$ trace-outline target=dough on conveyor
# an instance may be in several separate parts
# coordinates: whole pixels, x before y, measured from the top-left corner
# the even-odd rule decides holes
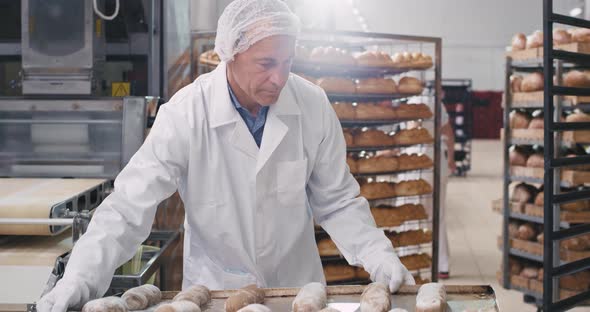
[[[225,302],[225,312],[236,312],[240,309],[251,304],[259,303],[260,304],[264,302],[265,294],[263,289],[259,289],[256,285],[250,285],[240,289],[234,294],[229,297]]]
[[[391,294],[387,285],[377,282],[375,282],[368,285],[365,289],[361,295],[360,302],[360,310],[363,312],[388,312],[391,308]]]
[[[319,311],[325,307],[327,300],[327,296],[326,289],[324,285],[320,283],[314,282],[306,285],[300,289],[292,304],[292,312],[315,312]]]
[[[419,288],[418,293],[416,299],[416,312],[441,312],[446,310],[446,291],[444,285],[439,283],[428,283],[423,285]]]
[[[183,291],[177,294],[173,299],[173,301],[190,301],[196,304],[200,307],[202,307],[211,301],[211,295],[210,291],[207,287],[200,285],[194,285]]]
[[[82,308],[81,312],[124,312],[129,311],[123,299],[118,297],[105,297],[98,299],[92,300],[86,303]]]
[[[141,286],[129,289],[123,294],[121,298],[125,301],[129,310],[144,310],[149,307],[159,303],[161,300],[161,292],[159,288],[150,284],[146,284]]]
[[[175,301],[161,305],[156,308],[155,312],[201,312],[201,308],[196,304],[193,302],[185,300],[181,300],[179,301]]]
[[[267,307],[261,304],[251,304],[237,311],[240,312],[271,312],[271,310]]]

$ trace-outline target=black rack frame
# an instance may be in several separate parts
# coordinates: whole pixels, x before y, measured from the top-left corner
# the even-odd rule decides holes
[[[543,55],[544,85],[544,148],[545,169],[544,180],[544,246],[543,263],[544,274],[542,307],[544,311],[558,311],[568,309],[577,305],[590,298],[590,290],[585,291],[571,297],[560,300],[558,278],[564,275],[571,274],[590,268],[590,258],[583,259],[563,264],[560,260],[559,240],[590,232],[590,224],[561,229],[559,220],[560,212],[559,204],[572,201],[590,198],[590,191],[578,191],[561,194],[559,186],[560,168],[569,165],[590,163],[590,156],[577,157],[568,159],[559,157],[555,152],[555,147],[560,145],[561,131],[569,130],[590,129],[590,123],[579,123],[573,124],[554,121],[555,117],[560,115],[560,97],[566,95],[590,95],[590,89],[565,87],[554,85],[553,76],[557,70],[559,85],[561,78],[560,72],[563,61],[586,64],[590,63],[590,55],[556,50],[553,45],[553,24],[561,24],[586,28],[590,28],[590,21],[554,13],[553,8],[553,0],[543,0],[543,34],[544,38]],[[558,96],[558,105],[554,106],[554,96]],[[557,59],[556,68],[553,66]]]

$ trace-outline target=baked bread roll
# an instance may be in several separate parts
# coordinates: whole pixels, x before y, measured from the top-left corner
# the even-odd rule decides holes
[[[560,245],[564,248],[569,250],[576,251],[584,251],[589,249],[590,247],[590,242],[587,235],[582,235],[573,238],[562,241]]]
[[[510,258],[509,261],[511,275],[519,275],[523,268],[522,264],[518,261],[514,259]]]
[[[327,307],[323,309],[318,312],[340,312],[340,311],[334,308],[330,307]]]
[[[428,283],[423,285],[419,288],[418,293],[416,297],[416,312],[442,312],[446,311],[446,291],[444,285],[439,283]]]
[[[327,299],[327,294],[326,289],[324,285],[320,283],[315,282],[307,284],[300,289],[292,304],[292,312],[309,312],[318,311],[326,307]]]
[[[532,203],[537,193],[537,189],[533,186],[523,183],[521,183],[515,187],[512,194],[511,199],[513,202],[526,203]]]
[[[226,312],[236,312],[240,309],[251,304],[263,303],[265,298],[265,294],[264,290],[260,289],[255,285],[251,285],[241,288],[235,293],[228,297],[225,303],[224,307]]]
[[[433,66],[433,61],[431,56],[424,54],[420,52],[411,53],[410,67],[418,69],[427,69]]]
[[[358,169],[356,160],[355,159],[351,157],[347,157],[346,162],[349,168],[351,173],[354,174],[358,173]]]
[[[369,173],[390,172],[399,170],[398,157],[380,156],[370,158],[362,158],[357,161],[358,171],[360,173]]]
[[[121,298],[125,301],[127,306],[129,310],[144,310],[153,305],[158,304],[161,300],[161,292],[158,287],[150,284],[146,284],[141,286],[129,289],[123,294]]]
[[[345,281],[346,280],[354,279],[356,275],[355,267],[350,266],[346,264],[336,263],[328,263],[324,265],[323,269],[326,281],[327,282]]]
[[[387,182],[375,182],[371,183],[367,183],[360,186],[360,195],[368,200],[372,200],[379,199],[395,197],[396,195],[396,187],[395,183]]]
[[[527,160],[526,165],[527,167],[538,168],[544,168],[544,158],[543,154],[537,153],[530,155]]]
[[[518,238],[522,240],[532,241],[536,238],[537,234],[533,226],[527,223],[523,223],[525,224],[520,225],[518,229]]]
[[[240,312],[272,312],[269,308],[263,305],[259,304],[251,304],[237,311]]]
[[[517,111],[514,111],[510,112],[510,127],[513,129],[527,129],[529,126],[531,119],[530,115],[524,112]]]
[[[384,207],[379,206],[370,208],[372,214],[375,221],[377,227],[391,227],[398,226],[407,221],[407,216],[402,215],[399,210],[394,207],[388,206],[390,207]]]
[[[571,31],[572,39],[574,42],[585,43],[590,42],[590,29],[584,28],[576,28]]]
[[[566,117],[566,122],[590,122],[590,115],[588,114],[577,112],[572,114],[571,114]]]
[[[516,148],[512,149],[510,149],[509,154],[509,161],[510,165],[515,166],[526,166],[527,164],[527,156]]]
[[[374,129],[370,129],[356,134],[354,137],[354,146],[361,147],[387,146],[394,145],[394,138],[390,135],[380,130]]]
[[[412,196],[428,194],[432,193],[432,188],[429,183],[422,179],[417,180],[402,181],[394,185],[395,195],[398,196]]]
[[[390,55],[384,52],[380,51],[365,51],[355,56],[356,63],[358,66],[379,67],[393,67],[393,62]]]
[[[544,79],[543,74],[539,72],[535,72],[527,75],[523,78],[521,85],[521,88],[522,92],[529,92],[542,91],[544,88]]]
[[[589,203],[586,199],[582,201],[578,201],[566,203],[560,205],[561,210],[564,211],[578,212],[588,210],[590,207]]]
[[[572,35],[565,30],[563,29],[557,28],[553,30],[553,41],[554,45],[567,44],[571,43],[572,41]]]
[[[213,50],[210,50],[206,51],[199,56],[199,62],[208,64],[206,63],[212,64],[219,63],[220,61],[220,59],[217,53]]]
[[[529,129],[544,129],[544,121],[543,117],[536,117],[530,120],[532,121],[529,124],[528,130]]]
[[[194,303],[201,307],[205,306],[207,304],[211,301],[211,295],[210,291],[207,287],[200,285],[193,285],[187,289],[180,292],[173,298],[173,301],[189,301]]]
[[[588,289],[590,285],[590,271],[583,271],[569,275],[565,275],[559,278],[559,284],[561,288],[577,291],[584,291]]]
[[[539,206],[544,206],[544,192],[542,191],[540,191],[535,198],[534,203],[534,205]]]
[[[563,82],[564,86],[571,87],[587,88],[590,87],[590,73],[586,71],[570,70],[572,71],[567,72],[564,76]]]
[[[411,77],[404,77],[399,80],[398,86],[397,88],[399,93],[404,94],[421,94],[423,91],[424,87],[423,82],[418,79]]]
[[[538,269],[537,267],[529,266],[525,266],[523,270],[520,272],[520,276],[530,279],[537,279],[538,277]]]
[[[397,115],[390,101],[388,101],[382,104],[370,103],[359,103],[356,107],[356,119],[361,120],[385,120],[396,119]]]
[[[356,93],[361,94],[393,94],[397,92],[397,86],[394,80],[387,78],[367,78],[365,79],[361,79],[357,81],[356,88]]]
[[[527,41],[526,35],[522,33],[518,33],[514,35],[511,42],[512,51],[518,51],[526,49],[526,45]]]
[[[416,154],[403,154],[397,157],[398,161],[399,170],[408,170],[427,169],[433,167],[433,161],[425,154],[420,155]]]
[[[338,48],[330,47],[315,47],[311,52],[309,58],[311,62],[330,64],[347,65],[354,66],[356,62],[354,58],[349,53],[344,50]]]
[[[517,222],[512,221],[512,222],[509,223],[508,232],[509,238],[518,238],[518,228],[519,226]]]
[[[117,297],[106,297],[97,299],[87,302],[82,308],[81,312],[124,312],[128,311],[125,301],[121,298]]]
[[[336,77],[325,77],[317,79],[317,85],[321,87],[327,93],[339,93],[354,94],[356,89],[354,81],[349,79]]]
[[[381,283],[377,282],[373,282],[366,287],[362,293],[360,299],[360,310],[364,312],[388,312],[391,308],[391,294],[388,285]]]
[[[201,308],[196,304],[194,302],[183,300],[179,300],[181,301],[175,301],[158,306],[155,310],[155,312],[201,312]]]
[[[392,232],[385,235],[390,239],[394,247],[411,246],[429,243],[432,241],[432,232],[427,229],[419,229],[415,230],[411,230],[400,232]]]
[[[527,49],[543,47],[543,32],[538,30],[534,32],[534,33],[527,37],[527,40],[526,45]]]
[[[352,133],[349,129],[344,129],[343,132],[344,137],[346,146],[349,147],[353,147],[355,146],[354,141],[354,137]]]
[[[392,58],[393,63],[395,68],[407,68],[411,67],[411,63],[412,59],[411,54],[408,52],[398,52],[393,55]]]
[[[545,243],[544,242],[544,233],[542,232],[539,234],[538,234],[536,238],[537,242],[539,242],[541,244]]]
[[[394,108],[397,118],[403,119],[407,119],[416,118],[425,119],[432,118],[433,114],[428,105],[422,103],[418,104],[411,104],[401,103],[398,107]]]
[[[352,120],[356,119],[356,112],[355,108],[352,103],[348,102],[335,102],[331,104],[333,108],[336,113],[337,117],[341,120]]]
[[[341,254],[340,253],[336,245],[331,238],[325,238],[318,241],[317,245],[320,256],[338,256]]]
[[[431,143],[435,140],[430,134],[427,129],[423,128],[416,128],[412,129],[407,129],[401,130],[395,133],[393,137],[393,141],[392,144],[399,145],[427,144]]]
[[[520,75],[511,75],[510,77],[510,81],[511,91],[514,93],[522,92],[521,85],[522,85],[523,77]]]

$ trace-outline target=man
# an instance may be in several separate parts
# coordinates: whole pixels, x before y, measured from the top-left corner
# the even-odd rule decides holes
[[[297,287],[313,281],[324,282],[323,272],[314,237],[313,219],[328,232],[350,264],[362,266],[370,273],[371,279],[385,283],[395,292],[402,283],[413,283],[413,278],[399,260],[391,244],[382,231],[376,228],[366,200],[359,196],[359,186],[351,175],[345,162],[345,144],[340,124],[323,91],[318,87],[290,73],[300,22],[281,0],[238,0],[231,3],[220,17],[215,49],[223,62],[211,73],[204,75],[174,95],[168,103],[162,106],[149,136],[115,181],[115,190],[98,208],[87,231],[74,247],[64,277],[38,304],[38,311],[61,311],[102,295],[107,290],[115,269],[131,257],[140,243],[148,236],[158,203],[178,190],[186,209],[185,227],[183,288],[200,283],[214,289],[232,289],[255,283],[263,287]]]

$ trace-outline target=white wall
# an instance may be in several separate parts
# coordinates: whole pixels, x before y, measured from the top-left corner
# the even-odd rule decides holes
[[[474,88],[480,90],[502,90],[504,83],[504,58],[505,48],[510,42],[512,35],[516,32],[523,32],[527,34],[542,28],[542,1],[537,0],[353,0],[356,6],[367,21],[370,31],[377,32],[443,37],[443,78],[471,78],[474,82]],[[333,27],[338,30],[361,30],[360,24],[352,13],[352,5],[350,0],[287,0],[306,24],[314,27],[329,28]],[[555,10],[561,13],[566,13],[581,0],[557,0]],[[217,13],[219,15],[229,0],[192,0],[196,3],[215,3]],[[202,29],[197,21],[193,20],[193,27]],[[193,13],[199,10],[200,5],[193,5]],[[209,20],[214,15],[210,13]]]

